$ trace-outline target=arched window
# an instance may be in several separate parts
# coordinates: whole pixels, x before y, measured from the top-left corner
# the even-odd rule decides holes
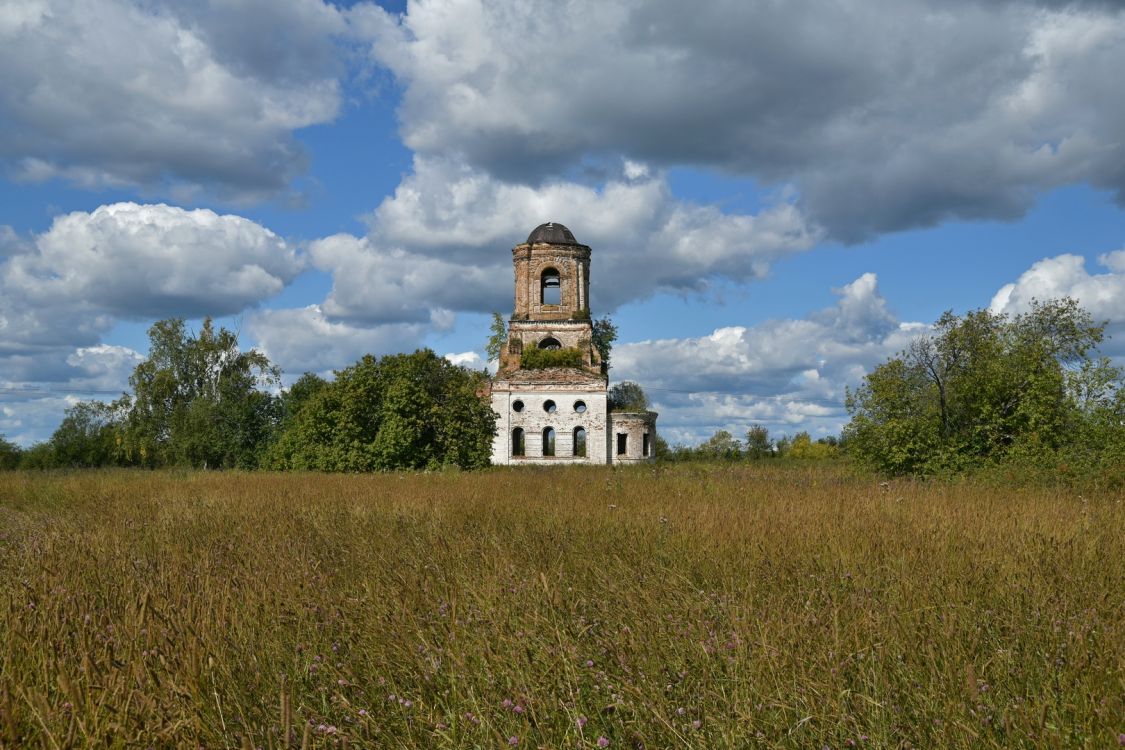
[[[512,441],[511,452],[512,456],[525,456],[525,450],[524,429],[516,427],[512,432]]]
[[[553,268],[547,268],[542,272],[541,279],[541,304],[548,305],[561,305],[561,280],[559,272]]]
[[[543,430],[543,456],[555,456],[555,431],[553,427],[548,427]]]
[[[539,349],[550,350],[557,350],[562,348],[561,343],[556,338],[548,336],[539,342],[538,347]]]
[[[585,457],[587,453],[586,446],[586,430],[582,427],[575,427],[573,435],[573,455],[577,457]]]

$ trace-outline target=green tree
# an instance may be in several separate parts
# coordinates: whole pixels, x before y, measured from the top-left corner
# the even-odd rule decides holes
[[[64,467],[98,467],[121,463],[124,457],[123,436],[129,405],[128,396],[110,404],[94,401],[80,402],[67,409],[64,418],[49,441],[53,451],[53,460],[56,465]]]
[[[306,372],[281,394],[281,422],[283,428],[292,423],[296,416],[307,402],[328,385],[328,381],[314,373]]]
[[[134,393],[125,431],[125,452],[131,460],[146,466],[181,465],[208,468],[255,467],[281,415],[277,399],[261,389],[279,383],[279,372],[260,351],[239,351],[236,334],[222,327],[216,331],[209,317],[196,337],[187,332],[183,319],[160,320],[149,329],[149,359],[137,366],[130,380]]]
[[[795,459],[826,459],[835,456],[837,451],[836,446],[823,439],[813,442],[808,432],[803,431],[795,435],[787,452],[788,457]]]
[[[495,413],[482,393],[487,386],[486,375],[454,365],[428,349],[409,354],[390,355],[379,359],[368,355],[355,364],[336,373],[336,378],[311,394],[268,453],[267,465],[275,468],[332,471],[369,471],[434,468],[453,466],[470,469],[489,465],[492,439],[495,433]]]
[[[504,347],[508,339],[508,327],[502,316],[499,313],[493,312],[490,327],[490,334],[486,346],[486,352],[488,361],[499,361]]]
[[[718,430],[706,441],[700,445],[699,450],[704,456],[719,458],[733,459],[741,457],[741,443],[728,430]]]
[[[601,370],[603,374],[608,374],[610,367],[612,347],[618,336],[618,330],[608,315],[600,319],[593,321],[591,343],[599,355],[601,362]]]
[[[875,369],[846,400],[851,420],[844,433],[850,455],[868,466],[890,474],[925,474],[966,469],[1006,460],[1037,463],[1052,462],[1075,449],[1076,439],[1103,424],[1110,446],[1118,440],[1113,414],[1121,398],[1121,373],[1106,360],[1092,356],[1105,330],[1070,298],[1033,303],[1030,311],[1013,317],[984,310],[973,311],[960,318],[947,311],[935,325],[933,333],[915,340],[904,352]],[[1087,444],[1086,448],[1104,456],[1105,448]]]
[[[749,428],[746,438],[746,454],[748,458],[757,459],[772,457],[773,453],[773,448],[768,429],[762,425],[758,424],[754,424]]]
[[[626,412],[643,411],[648,409],[649,403],[643,388],[637,383],[630,381],[624,381],[611,386],[608,390],[607,397],[609,410]]]
[[[22,451],[18,445],[7,440],[0,434],[0,470],[12,470],[19,467]]]

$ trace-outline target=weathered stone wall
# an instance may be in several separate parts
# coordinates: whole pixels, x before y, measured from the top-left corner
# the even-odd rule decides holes
[[[497,434],[494,439],[492,462],[498,464],[551,464],[574,463],[605,464],[609,461],[606,452],[607,401],[604,388],[599,392],[580,389],[565,390],[553,385],[536,386],[530,385],[508,390],[494,390],[492,394],[492,406],[500,417],[497,421]],[[525,430],[525,453],[523,457],[511,456],[512,431],[519,426]],[[573,437],[576,426],[586,429],[586,457],[573,457]],[[555,428],[555,457],[543,457],[543,430],[548,427]],[[549,400],[555,403],[555,413],[548,413],[543,406]],[[585,404],[585,412],[575,411],[575,403],[580,401]],[[517,400],[523,403],[523,409],[517,413],[512,407]]]
[[[579,349],[583,354],[583,364],[593,371],[600,371],[600,356],[592,344],[592,324],[587,321],[522,321],[514,320],[509,322],[509,344],[501,354],[500,370],[505,373],[518,368],[520,359],[519,354],[521,348],[536,348],[544,338],[551,337],[559,341],[562,347]]]
[[[616,464],[646,463],[655,461],[656,412],[648,411],[644,412],[611,412],[608,416],[607,442],[606,449],[611,463]],[[619,455],[617,451],[619,434],[627,436],[625,455]],[[647,455],[645,452],[646,444],[645,435],[647,435]]]
[[[566,320],[583,315],[589,318],[589,282],[590,248],[582,245],[555,245],[539,243],[534,245],[522,244],[512,249],[515,274],[515,306],[514,318],[521,320]],[[546,305],[541,302],[541,274],[551,267],[560,274],[560,305]]]

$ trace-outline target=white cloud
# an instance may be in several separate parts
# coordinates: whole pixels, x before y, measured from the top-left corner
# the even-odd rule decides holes
[[[486,364],[478,353],[473,351],[458,353],[446,353],[445,358],[454,364],[477,370],[482,369]]]
[[[347,33],[346,18],[333,6],[317,0],[249,0],[237,3],[201,2],[135,2],[131,0],[40,0],[4,5],[0,12],[0,95],[0,163],[16,178],[35,181],[59,177],[86,187],[132,185],[173,190],[209,188],[228,198],[257,199],[281,192],[304,166],[306,156],[291,134],[295,129],[332,120],[341,108],[341,64],[334,40]]]
[[[281,291],[300,271],[303,263],[284,240],[258,224],[236,215],[219,215],[207,209],[186,210],[172,206],[120,203],[100,207],[91,213],[76,212],[56,218],[49,230],[35,238],[35,252],[14,255],[0,271],[4,291],[48,316],[58,308],[69,308],[128,318],[216,315],[233,313]]]
[[[248,328],[270,360],[290,374],[308,371],[321,373],[349,366],[365,354],[379,355],[417,349],[429,327],[426,323],[400,323],[380,325],[357,325],[329,319],[317,304],[298,309],[262,310],[251,314],[248,319]]]
[[[290,245],[264,227],[243,218],[200,209],[190,211],[170,206],[120,203],[58,217],[47,231],[26,241],[19,239],[15,253],[0,262],[0,369],[8,379],[59,382],[92,376],[81,369],[116,350],[96,348],[101,338],[119,319],[146,320],[176,316],[196,317],[237,313],[277,293],[302,270],[302,260]]]
[[[137,366],[146,358],[131,348],[115,345],[100,344],[92,347],[80,347],[66,358],[66,362],[77,371],[67,386],[79,392],[100,392],[103,396],[127,391],[129,378]]]
[[[507,180],[540,185],[585,164],[603,168],[623,158],[634,164],[706,166],[773,184],[796,184],[805,213],[840,239],[857,240],[885,231],[935,224],[950,218],[1014,218],[1029,208],[1038,192],[1082,180],[1113,191],[1125,202],[1125,103],[1114,71],[1125,68],[1125,13],[1114,3],[1065,3],[1056,10],[1033,3],[920,0],[879,0],[865,4],[803,1],[687,4],[674,0],[581,1],[538,5],[515,0],[419,0],[398,17],[369,6],[352,14],[357,27],[374,40],[370,53],[405,86],[400,113],[405,144],[425,157],[455,158]]]
[[[506,309],[511,305],[511,259],[508,250],[537,225],[550,219],[568,225],[582,243],[593,247],[592,302],[595,309],[609,311],[626,302],[644,298],[659,290],[703,290],[715,276],[744,281],[763,276],[776,259],[811,248],[822,236],[793,205],[779,201],[755,215],[725,213],[716,208],[675,199],[663,175],[651,173],[635,164],[622,166],[632,177],[618,175],[597,189],[577,182],[553,181],[536,186],[509,184],[449,160],[416,158],[415,169],[375,211],[368,243],[336,239],[312,253],[320,268],[334,271],[336,285],[324,311],[338,316],[388,315],[387,305],[400,305],[404,295],[364,293],[363,285],[382,287],[390,282],[377,269],[411,261],[419,270],[403,284],[431,288],[426,297],[449,309],[484,311]]]
[[[888,311],[874,274],[868,273],[834,291],[839,298],[835,306],[802,319],[771,320],[753,327],[730,326],[698,338],[654,340],[620,345],[614,349],[613,379],[640,381],[661,412],[660,429],[683,442],[697,442],[721,427],[739,436],[755,421],[766,425],[776,433],[808,429],[818,435],[838,433],[846,419],[843,406],[845,385],[856,386],[870,369],[904,347],[927,328],[921,324],[901,323]]]
[[[993,312],[1017,314],[1029,311],[1033,299],[1042,301],[1067,296],[1075,298],[1097,322],[1108,321],[1107,332],[1110,338],[1102,346],[1103,352],[1112,355],[1125,355],[1125,249],[1099,255],[1098,262],[1109,272],[1093,274],[1086,270],[1086,258],[1072,254],[1063,254],[1036,262],[1015,281],[1002,287],[991,300],[990,308]]]

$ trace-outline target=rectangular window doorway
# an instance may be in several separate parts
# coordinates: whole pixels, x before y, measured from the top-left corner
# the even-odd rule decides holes
[[[650,454],[650,435],[646,431],[643,435],[642,455],[647,458]]]
[[[617,434],[617,447],[616,454],[620,456],[626,455],[627,451],[627,442],[628,434]]]

